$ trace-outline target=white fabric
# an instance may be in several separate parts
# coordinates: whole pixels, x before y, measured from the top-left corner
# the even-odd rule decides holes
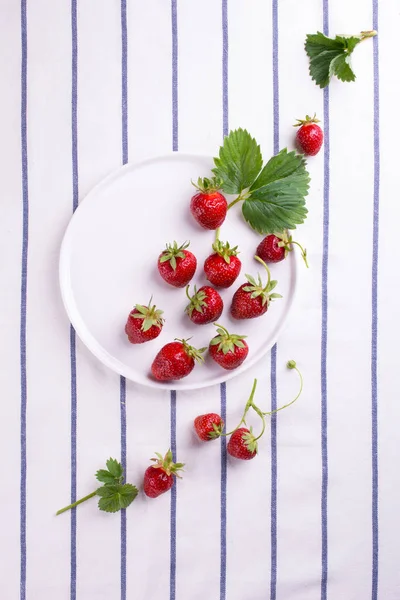
[[[71,119],[72,57],[71,3],[66,0],[27,0],[27,189],[29,206],[26,311],[26,480],[21,477],[27,505],[20,501],[21,471],[21,347],[21,255],[23,247],[23,169],[21,149],[21,6],[13,0],[3,0],[0,23],[1,123],[0,147],[1,181],[0,258],[2,291],[0,297],[0,375],[2,429],[0,447],[3,467],[0,502],[3,519],[0,546],[1,597],[5,600],[126,600],[262,600],[399,600],[398,548],[400,503],[397,375],[399,326],[396,291],[400,285],[395,242],[400,211],[397,180],[398,106],[400,83],[398,43],[400,16],[398,0],[379,2],[379,40],[364,42],[354,53],[355,84],[333,81],[329,88],[329,163],[323,152],[308,161],[312,182],[308,203],[310,217],[295,235],[308,249],[310,269],[300,269],[300,285],[295,307],[277,348],[277,404],[291,400],[299,385],[295,374],[284,369],[287,359],[296,359],[306,382],[300,401],[277,418],[277,478],[276,519],[271,508],[272,457],[269,427],[254,461],[227,464],[226,545],[221,562],[221,443],[200,445],[194,439],[191,425],[196,414],[220,410],[220,388],[178,394],[176,405],[176,446],[178,459],[187,465],[176,489],[176,540],[171,542],[171,493],[153,501],[141,495],[126,512],[126,561],[121,546],[121,516],[99,512],[93,499],[77,509],[76,566],[71,567],[71,514],[55,517],[55,511],[69,502],[71,491],[71,385],[70,330],[58,290],[58,250],[73,207],[72,123]],[[324,12],[329,17],[329,33],[356,33],[373,27],[373,0],[283,0],[278,1],[278,49],[279,115],[273,92],[273,1],[228,0],[228,128],[245,127],[258,139],[266,158],[274,152],[274,117],[279,120],[279,147],[293,146],[294,120],[315,112],[323,120],[324,93],[311,81],[303,45],[306,34],[322,30]],[[123,161],[121,7],[120,2],[77,0],[77,146],[79,199]],[[171,4],[165,0],[127,0],[128,150],[130,163],[173,149],[173,78]],[[179,0],[177,6],[178,150],[214,155],[223,135],[223,2],[215,0]],[[95,488],[94,474],[109,456],[121,457],[120,379],[97,361],[77,339],[77,496],[84,496]],[[171,444],[170,394],[126,384],[128,482],[139,483],[153,451],[165,452]],[[327,340],[327,503],[322,502],[321,413],[322,257],[325,177],[330,173]],[[378,277],[378,486],[373,486],[373,424],[371,370],[374,184],[379,174],[379,248]],[[228,428],[235,426],[255,376],[259,380],[258,402],[267,410],[271,403],[270,355],[245,374],[226,385]],[[374,87],[373,46],[379,44],[379,80]],[[326,508],[327,542],[324,550],[321,532]],[[373,170],[376,149],[380,149],[380,174]],[[379,502],[376,520],[372,503],[374,490]],[[276,525],[276,581],[273,538]],[[328,579],[321,584],[325,564]]]

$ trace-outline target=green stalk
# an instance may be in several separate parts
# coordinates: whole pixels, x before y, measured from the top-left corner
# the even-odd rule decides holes
[[[263,415],[268,416],[266,415],[271,415],[280,411],[290,406],[295,402],[297,401],[301,394],[303,389],[303,378],[301,373],[297,367],[295,361],[291,360],[292,361],[288,361],[287,366],[290,369],[294,369],[298,373],[300,380],[300,388],[298,393],[294,399],[290,402],[281,407],[269,412],[264,412]]]
[[[93,497],[97,494],[97,490],[90,494],[71,504],[57,511],[56,515],[59,515],[73,508],[74,508],[80,504]]]

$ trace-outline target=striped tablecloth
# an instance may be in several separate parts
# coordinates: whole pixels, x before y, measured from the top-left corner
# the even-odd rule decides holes
[[[400,281],[395,242],[398,234],[399,48],[400,8],[398,0],[255,0],[2,0],[0,19],[1,200],[0,239],[1,406],[2,426],[0,443],[3,471],[1,487],[0,593],[2,600],[357,600],[399,600],[400,591],[398,506],[400,502],[398,424],[400,413],[397,381],[399,324],[397,292]],[[147,389],[126,382],[103,366],[84,348],[70,327],[60,299],[57,270],[60,242],[73,211],[92,186],[121,164],[176,150],[213,154],[230,128],[245,127],[260,141],[265,157],[294,142],[293,120],[316,111],[326,131],[323,152],[308,162],[312,180],[308,219],[296,235],[308,250],[311,268],[300,270],[300,292],[286,329],[271,354],[244,375],[220,387],[178,394]],[[152,502],[141,495],[125,513],[113,515],[99,512],[94,500],[56,519],[54,510],[94,489],[94,474],[109,456],[122,457],[129,481],[139,483],[153,451],[165,452],[169,446],[186,466],[185,476],[171,492]],[[193,439],[192,420],[199,412],[218,411],[234,427],[256,375],[259,381],[258,402],[267,409],[287,402],[297,391],[298,379],[284,368],[289,358],[296,359],[306,381],[303,396],[297,404],[270,421],[256,460],[239,464],[227,461],[225,440],[201,446]],[[353,63],[358,80],[350,85],[335,81],[323,93],[310,79],[303,45],[306,33],[353,34],[374,27],[380,35],[356,48]]]

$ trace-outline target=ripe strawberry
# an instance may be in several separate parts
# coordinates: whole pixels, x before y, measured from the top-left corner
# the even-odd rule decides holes
[[[241,427],[233,432],[229,440],[227,447],[227,452],[233,457],[243,460],[250,460],[256,456],[258,449],[258,445],[250,427],[250,430],[244,427]]]
[[[301,249],[302,257],[307,267],[308,267],[307,256],[307,251],[297,242],[292,240],[292,236],[286,231],[282,233],[269,235],[262,240],[258,246],[256,252],[257,256],[267,263],[274,263],[279,262],[286,258],[288,252],[293,250],[292,244],[296,244]]]
[[[270,301],[275,298],[281,298],[281,294],[270,293],[276,286],[278,282],[274,280],[271,281],[269,268],[259,257],[255,256],[256,260],[264,266],[268,274],[268,281],[264,288],[259,274],[257,283],[252,276],[246,275],[248,283],[242,284],[233,296],[230,311],[233,318],[238,319],[244,319],[255,318],[264,314],[268,309]]]
[[[312,118],[307,115],[304,120],[300,120],[293,126],[299,127],[296,138],[300,150],[304,152],[304,154],[312,156],[316,155],[319,151],[323,142],[323,132],[320,126],[318,125],[319,121],[315,116]]]
[[[247,336],[242,336],[235,334],[231,334],[222,326],[216,323],[218,335],[213,338],[210,342],[209,349],[210,356],[222,367],[228,370],[232,370],[240,366],[247,357],[249,349],[247,343],[243,339]]]
[[[169,450],[164,458],[160,453],[155,453],[157,458],[150,459],[156,463],[145,470],[143,486],[146,497],[155,498],[171,489],[174,483],[174,477],[180,477],[178,471],[183,469],[184,465],[183,463],[174,463],[171,450]]]
[[[204,270],[207,278],[215,287],[227,288],[231,286],[237,278],[241,269],[241,262],[237,255],[237,246],[231,249],[229,243],[223,244],[221,241],[217,240],[212,247],[215,252],[207,258],[204,264]]]
[[[203,441],[210,441],[219,437],[222,433],[224,423],[222,419],[219,414],[213,413],[209,413],[207,414],[201,415],[195,418],[194,423],[194,427],[197,434],[199,438]]]
[[[125,331],[128,336],[129,341],[133,344],[138,344],[146,342],[156,338],[161,332],[163,326],[164,320],[162,317],[163,311],[157,309],[155,305],[151,306],[151,298],[149,304],[150,305],[146,306],[137,304],[128,317],[128,319],[125,327]]]
[[[187,343],[188,340],[182,340],[176,339],[176,341],[166,344],[157,354],[152,364],[151,370],[153,377],[159,381],[166,381],[177,380],[187,376],[193,369],[195,365],[195,361],[200,362],[204,362],[202,354],[207,348],[202,348],[198,350]]]
[[[191,198],[190,209],[192,214],[195,219],[203,228],[207,229],[214,230],[221,226],[225,219],[228,205],[224,196],[218,191],[221,186],[221,182],[215,177],[210,179],[206,178],[203,179],[199,178],[197,184],[192,184],[200,191]]]
[[[191,298],[188,291],[190,286],[187,286],[186,290],[186,294],[190,302],[185,310],[193,323],[201,325],[215,321],[221,316],[223,309],[223,301],[219,293],[213,288],[209,286],[203,286],[197,291],[196,286],[194,286],[194,294]]]
[[[173,245],[169,244],[166,245],[166,250],[159,255],[158,262],[158,269],[161,276],[166,282],[175,287],[181,288],[187,285],[194,275],[197,265],[196,257],[188,250],[189,242],[185,242],[180,248],[174,240]]]

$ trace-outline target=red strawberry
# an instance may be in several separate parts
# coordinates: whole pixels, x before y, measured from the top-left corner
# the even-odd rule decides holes
[[[225,219],[227,211],[228,204],[225,198],[219,191],[221,183],[216,177],[211,179],[205,178],[203,179],[199,178],[197,184],[192,184],[200,191],[191,198],[190,209],[192,214],[195,219],[203,228],[207,229],[214,230],[221,226]]]
[[[133,344],[138,344],[146,342],[156,338],[161,332],[163,326],[164,320],[162,317],[163,311],[157,309],[155,305],[151,306],[151,299],[149,305],[145,306],[137,304],[129,316],[125,327],[125,331],[128,336],[129,341]]]
[[[264,266],[268,274],[268,281],[264,288],[259,274],[257,283],[252,276],[246,275],[248,283],[242,284],[233,296],[230,310],[233,318],[238,319],[244,319],[255,318],[264,314],[268,309],[270,301],[275,298],[281,298],[281,294],[270,293],[276,286],[278,282],[275,280],[271,281],[269,268],[259,257],[255,256],[256,260]]]
[[[192,322],[200,325],[209,323],[215,321],[221,316],[223,309],[223,302],[219,293],[213,288],[209,286],[203,286],[197,291],[196,286],[194,286],[194,294],[191,298],[188,291],[190,286],[187,286],[186,291],[187,296],[190,301],[189,305],[185,309]]]
[[[151,370],[153,377],[159,381],[166,381],[177,380],[187,376],[193,369],[195,365],[195,361],[204,362],[202,355],[206,348],[197,349],[189,345],[186,340],[177,340],[176,341],[166,344],[157,354],[152,364]]]
[[[219,414],[213,413],[209,413],[207,414],[201,415],[195,418],[194,423],[195,430],[199,438],[204,441],[210,441],[218,438],[221,434],[223,429],[224,423],[222,419]]]
[[[189,242],[185,242],[180,248],[174,240],[173,245],[167,244],[165,251],[161,253],[158,259],[158,269],[161,276],[166,282],[175,287],[185,287],[194,275],[197,265],[196,257],[188,250]]]
[[[318,125],[319,121],[315,115],[312,119],[307,115],[304,120],[298,120],[297,124],[295,124],[295,127],[299,127],[296,138],[299,147],[306,155],[315,156],[319,151],[323,142],[323,132],[320,126]]]
[[[258,449],[258,445],[251,428],[250,430],[244,427],[241,427],[233,432],[229,440],[227,447],[227,452],[234,457],[243,460],[250,460],[256,456]]]
[[[247,343],[243,339],[247,336],[242,336],[235,334],[229,334],[227,329],[216,323],[218,335],[211,340],[209,347],[210,356],[222,367],[228,370],[232,370],[240,366],[247,357],[249,349]]]
[[[307,251],[297,242],[292,240],[292,236],[285,232],[282,233],[269,235],[262,240],[258,246],[256,252],[257,256],[267,263],[274,263],[279,262],[286,258],[289,251],[292,251],[292,245],[295,244],[301,249],[302,257],[307,267],[308,267],[307,256]]]
[[[170,449],[163,458],[161,454],[156,453],[157,458],[150,459],[156,463],[147,468],[144,474],[143,488],[146,495],[151,498],[155,498],[171,489],[174,483],[174,477],[180,477],[177,472],[183,469],[184,465],[183,463],[174,463],[171,450]]]
[[[241,269],[241,262],[237,256],[237,246],[231,249],[229,243],[224,244],[218,240],[212,246],[215,252],[207,258],[204,264],[204,270],[207,278],[211,283],[217,287],[227,288],[231,286],[237,278]]]

